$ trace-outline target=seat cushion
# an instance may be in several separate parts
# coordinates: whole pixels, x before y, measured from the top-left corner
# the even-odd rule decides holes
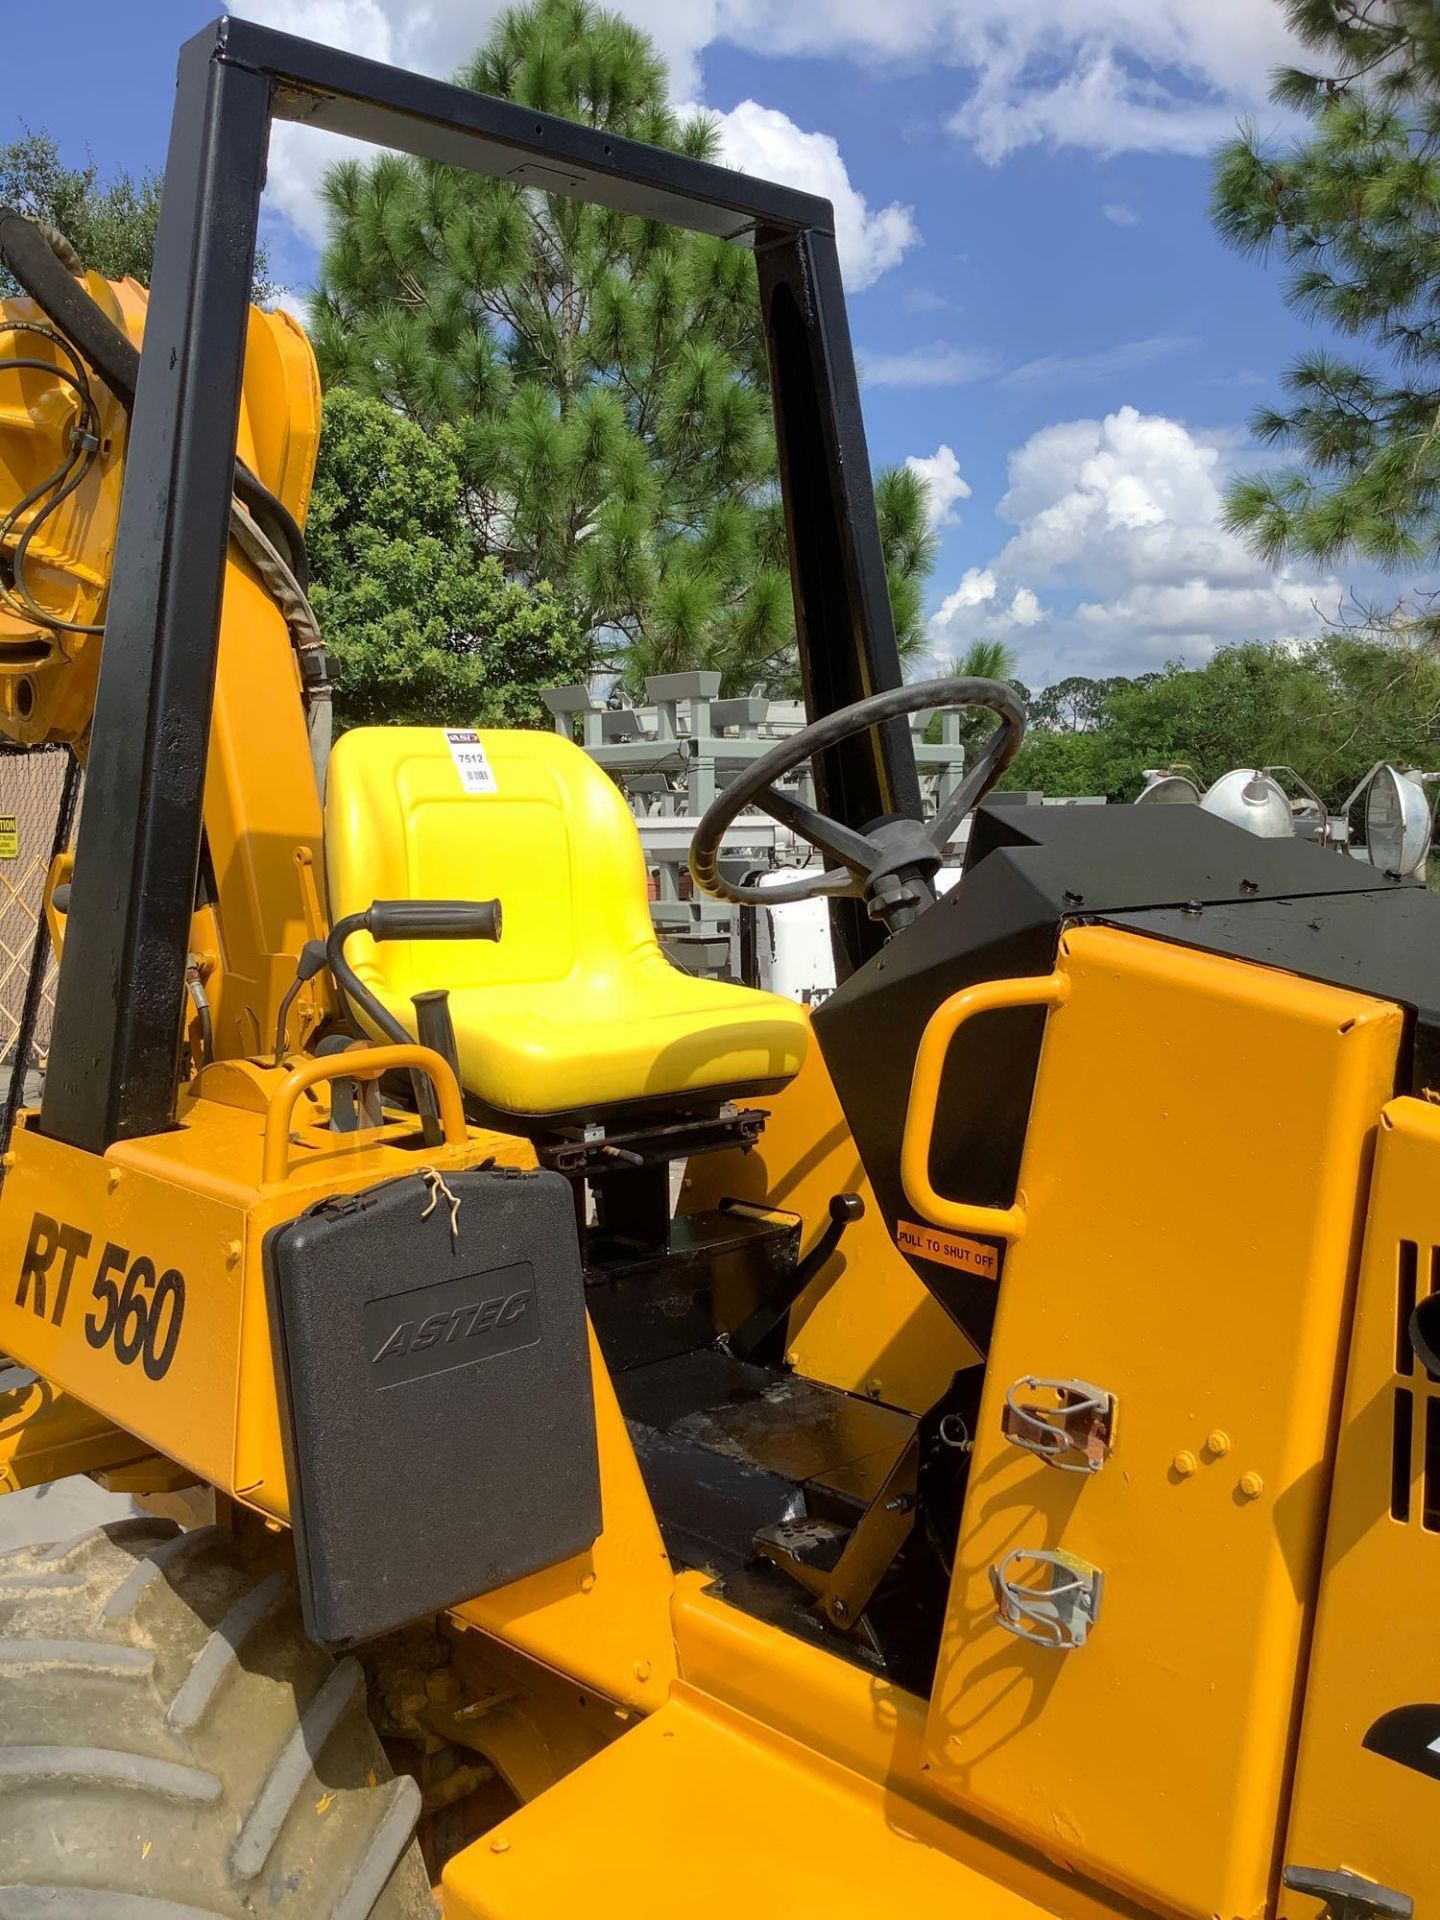
[[[337,743],[330,766],[325,814],[331,915],[361,911],[377,898],[500,898],[505,919],[502,943],[351,940],[346,951],[364,982],[411,1032],[416,1028],[411,995],[431,988],[447,988],[465,1087],[493,1110],[529,1116],[599,1111],[632,1102],[713,1093],[725,1096],[794,1076],[808,1050],[809,1020],[804,1008],[776,995],[695,977],[671,965],[658,946],[648,910],[645,862],[635,822],[615,784],[577,746],[551,733],[483,730],[470,739],[483,750],[487,776],[478,792],[462,775],[444,729],[385,728],[352,730]]]
[[[450,999],[464,1085],[492,1107],[508,1113],[539,1114],[600,1110],[638,1100],[711,1091],[730,1093],[794,1077],[804,1058],[810,1034],[805,1010],[793,1002],[738,986],[689,976],[654,951],[609,974],[577,973],[564,982],[459,990]],[[396,1003],[391,1010],[413,1028],[413,1010]]]

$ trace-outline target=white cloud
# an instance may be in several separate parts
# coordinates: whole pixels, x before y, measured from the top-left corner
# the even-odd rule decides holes
[[[1112,224],[1122,227],[1133,227],[1141,224],[1142,217],[1136,209],[1125,202],[1106,203],[1101,209],[1103,217]]]
[[[944,601],[931,623],[932,629],[938,633],[948,630],[957,617],[974,608],[987,606],[995,600],[997,585],[993,570],[970,567],[963,576],[960,584]]]
[[[1268,569],[1220,522],[1225,464],[1233,449],[1232,435],[1200,435],[1177,421],[1124,406],[1105,418],[1062,422],[1040,430],[1013,453],[999,513],[1016,531],[987,566],[970,568],[957,589],[945,598],[929,624],[937,653],[952,654],[973,637],[1006,635],[1018,647],[1021,677],[1038,686],[1070,673],[1142,671],[1177,655],[1200,661],[1224,643],[1254,638],[1265,640],[1310,634],[1338,609],[1343,590],[1336,582]],[[1048,611],[1039,604],[1038,586],[1050,586]]]
[[[950,121],[951,130],[993,164],[1028,144],[1068,146],[1104,153],[1126,151],[1202,153],[1232,130],[1238,115],[1264,107],[1270,69],[1296,53],[1280,8],[1260,0],[1028,0],[896,0],[880,8],[870,0],[718,0],[670,0],[673,29],[678,8],[693,30],[764,51],[847,56],[872,65],[886,60],[954,67],[969,84]]]
[[[908,456],[904,464],[926,482],[929,524],[932,528],[957,524],[958,517],[953,510],[957,502],[971,497],[972,489],[961,475],[957,457],[950,445],[942,443],[933,455],[928,457]]]
[[[858,355],[863,379],[875,386],[909,388],[947,387],[964,384],[994,373],[996,369],[995,356],[988,351],[935,343],[898,353],[873,353],[862,350]]]
[[[895,266],[920,239],[911,208],[897,202],[873,211],[851,182],[837,143],[829,134],[802,130],[784,113],[747,99],[728,113],[716,115],[725,164],[756,176],[772,179],[831,200],[835,207],[837,245],[846,286],[854,292],[870,286],[879,276]]]
[[[979,66],[975,90],[949,118],[949,130],[974,146],[980,158],[995,165],[1023,147],[1038,145],[1084,149],[1108,156],[1128,151],[1185,154],[1204,153],[1234,131],[1237,103],[1191,98],[1154,80],[1137,81],[1112,48],[1106,46],[1082,56],[1057,82],[1031,81],[1032,58]],[[1039,49],[1034,50],[1033,66],[1039,66]]]
[[[949,637],[960,640],[978,637],[1003,638],[1040,623],[1044,616],[1037,594],[1030,587],[1018,586],[1005,602],[994,569],[972,567],[966,571],[958,588],[946,598],[929,625],[938,643]]]
[[[1088,353],[1049,355],[1021,364],[1003,375],[1004,385],[1031,385],[1060,380],[1070,385],[1087,378],[1111,376],[1188,351],[1199,344],[1194,336],[1162,333]]]
[[[1034,626],[1042,620],[1043,614],[1038,597],[1031,588],[1022,586],[1016,589],[1009,607],[1009,617],[1014,624],[1024,627]]]
[[[1262,0],[1025,0],[890,0],[884,7],[860,0],[619,0],[626,16],[651,34],[670,67],[672,98],[702,98],[702,54],[721,42],[764,54],[845,57],[865,66],[925,63],[954,69],[963,91],[949,122],[951,131],[991,164],[1026,146],[1041,144],[1098,152],[1202,153],[1231,132],[1238,115],[1264,108],[1269,69],[1295,53],[1279,7]],[[499,0],[233,0],[236,11],[291,32],[419,70],[447,76],[472,53],[503,6]],[[354,144],[283,122],[273,130],[269,203],[310,241],[324,236],[315,190],[326,162]],[[881,273],[915,243],[913,217],[898,203],[871,213],[840,162],[813,146],[803,150],[805,166],[830,165],[857,275]],[[834,142],[788,125],[792,152],[809,142]]]
[[[850,58],[870,68],[883,63],[953,67],[964,89],[949,125],[987,161],[998,162],[1025,145],[1045,144],[1108,153],[1127,151],[1202,153],[1232,131],[1238,115],[1265,108],[1270,68],[1296,56],[1281,9],[1265,0],[1063,0],[944,0],[807,0],[628,0],[627,11],[660,34],[670,56],[690,72],[706,46],[722,40],[764,53]]]

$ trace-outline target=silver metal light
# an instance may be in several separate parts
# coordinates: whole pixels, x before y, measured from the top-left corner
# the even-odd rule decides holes
[[[1174,769],[1145,769],[1144,774],[1146,784],[1133,804],[1199,804],[1201,795],[1198,783],[1186,774]]]
[[[1366,849],[1370,864],[1395,877],[1411,877],[1423,867],[1430,849],[1433,829],[1431,806],[1418,777],[1387,763],[1381,763],[1371,774],[1365,796]]]
[[[1260,837],[1290,838],[1294,830],[1290,802],[1280,784],[1262,769],[1239,768],[1225,774],[1207,790],[1200,802],[1203,809]]]

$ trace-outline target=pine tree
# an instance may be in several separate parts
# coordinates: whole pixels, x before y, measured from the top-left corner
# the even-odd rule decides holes
[[[951,660],[945,670],[950,677],[991,679],[1009,683],[1028,701],[1028,691],[1016,677],[1017,660],[1014,649],[1003,640],[980,637],[971,641],[963,653]],[[990,713],[980,710],[962,712],[958,728],[958,738],[965,751],[966,765],[974,762],[997,723]],[[941,718],[937,713],[927,728],[926,740],[933,745],[942,738]]]
[[[1298,556],[1329,562],[1353,554],[1395,569],[1422,566],[1440,553],[1440,52],[1440,11],[1431,0],[1286,0],[1285,12],[1298,37],[1318,54],[1326,71],[1280,70],[1271,89],[1277,102],[1309,115],[1314,131],[1283,153],[1266,152],[1251,128],[1222,150],[1216,161],[1212,212],[1220,234],[1244,251],[1278,252],[1290,269],[1285,298],[1295,309],[1379,350],[1366,365],[1323,349],[1303,355],[1282,377],[1290,402],[1258,413],[1252,424],[1259,440],[1298,453],[1294,466],[1237,480],[1227,499],[1227,519],[1271,562]]]
[[[427,430],[451,422],[458,436],[467,514],[484,547],[514,580],[548,580],[591,636],[597,663],[610,658],[633,684],[648,673],[692,666],[718,666],[730,689],[792,685],[794,628],[753,258],[743,247],[414,159],[384,155],[371,164],[342,163],[326,179],[332,230],[310,319],[323,379],[384,401]],[[703,116],[680,121],[669,104],[664,65],[645,33],[585,0],[537,0],[504,13],[459,79],[469,86],[698,158],[717,157],[717,131]],[[921,641],[920,582],[932,559],[922,488],[910,477],[881,476],[880,492],[898,623],[911,650]]]
[[[978,638],[969,644],[964,653],[950,662],[949,673],[955,677],[988,679],[1013,682],[1017,662],[1014,650],[1008,643],[998,639]]]

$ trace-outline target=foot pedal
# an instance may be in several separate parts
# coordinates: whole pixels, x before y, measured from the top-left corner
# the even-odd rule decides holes
[[[755,1548],[768,1560],[818,1594],[834,1570],[854,1529],[835,1522],[801,1517],[763,1528],[755,1535]]]

